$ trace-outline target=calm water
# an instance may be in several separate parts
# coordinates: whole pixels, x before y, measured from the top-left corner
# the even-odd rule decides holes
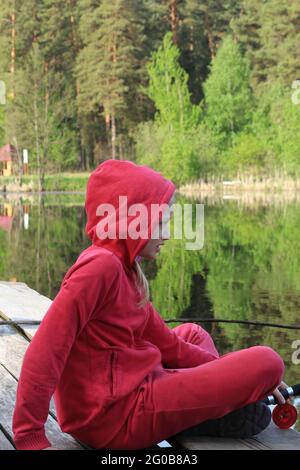
[[[289,325],[299,323],[300,291],[300,207],[298,203],[257,206],[240,204],[236,201],[221,201],[216,203],[205,204],[205,240],[203,249],[198,251],[186,251],[184,240],[171,240],[165,245],[156,261],[143,261],[143,268],[150,282],[153,303],[164,318],[186,318],[250,320],[257,322],[270,322]],[[84,194],[49,194],[44,196],[28,196],[0,197],[0,279],[26,282],[30,287],[51,298],[55,296],[65,273],[76,259],[79,253],[90,244],[85,234]],[[284,357],[286,368],[285,381],[289,384],[300,383],[300,351],[300,330],[294,330],[234,324],[204,322],[204,326],[213,336],[220,352],[224,353],[258,344],[270,345]],[[190,201],[177,198],[177,202],[185,203]],[[296,426],[300,432],[300,421]],[[299,345],[292,344],[299,339]]]

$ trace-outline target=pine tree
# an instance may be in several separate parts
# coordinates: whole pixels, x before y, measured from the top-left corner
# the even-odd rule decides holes
[[[300,39],[300,6],[298,0],[293,0],[284,3],[277,0],[266,0],[263,2],[257,0],[243,2],[241,14],[232,24],[235,35],[241,45],[242,50],[250,61],[252,81],[254,87],[261,83],[279,81],[284,84],[290,86],[295,79],[299,78],[300,70],[298,56],[298,47]]]
[[[80,27],[84,47],[80,52],[77,59],[77,74],[80,84],[80,93],[78,99],[78,106],[82,113],[87,114],[92,112],[101,113],[105,118],[107,132],[111,129],[111,139],[112,159],[117,157],[116,143],[118,126],[126,128],[126,121],[133,118],[130,106],[138,94],[138,84],[142,80],[143,62],[143,15],[141,11],[140,4],[137,0],[106,0],[95,2],[83,0],[80,5],[88,14],[82,16]]]
[[[80,48],[80,43],[78,31],[78,18],[75,0],[69,0],[64,4],[57,0],[43,0],[43,3],[39,9],[39,18],[42,26],[40,38],[39,42],[45,59],[46,69],[50,72],[52,79],[50,86],[50,97],[52,118],[55,123],[55,131],[50,148],[52,152],[50,158],[60,166],[66,168],[72,163],[76,163],[82,165],[82,155],[80,133],[78,123],[78,116],[76,104],[76,95],[78,92],[74,68],[76,60],[76,56]]]
[[[197,0],[185,0],[179,11],[181,16],[178,27],[178,46],[181,51],[180,63],[189,75],[189,88],[192,94],[192,101],[197,104],[203,96],[202,86],[207,77],[209,71],[208,67],[211,60],[215,55],[218,47],[223,37],[224,33],[228,31],[231,20],[238,14],[239,7],[234,0],[228,0],[224,1],[216,0],[208,0],[204,3]]]
[[[0,12],[0,70],[1,80],[5,81],[7,92],[7,96],[13,98],[15,94],[14,84],[17,66],[17,28],[18,14],[21,4],[20,0],[2,0]]]
[[[185,0],[144,0],[145,6],[149,14],[147,24],[147,28],[150,34],[152,45],[152,50],[156,50],[159,46],[165,35],[168,31],[172,31],[172,39],[174,44],[178,45],[178,33],[184,16],[185,4]]]
[[[155,0],[146,0],[146,4],[149,12],[149,18],[147,24],[147,35],[151,38],[152,50],[156,50],[167,31],[171,31],[173,42],[177,45],[180,50],[180,63],[189,75],[189,88],[192,94],[192,99],[193,103],[198,103],[203,96],[202,85],[208,74],[208,66],[211,59],[215,54],[217,47],[221,40],[224,32],[228,30],[230,22],[235,15],[237,15],[239,9],[234,0],[227,0],[222,2],[219,0],[209,0],[204,4],[196,0],[176,0],[178,1],[164,0],[163,2]]]
[[[22,83],[23,77],[22,68],[26,60],[26,56],[30,47],[30,38],[34,37],[33,30],[33,25],[36,12],[36,0],[26,0],[23,2],[16,0],[4,0],[0,20],[0,42],[1,46],[0,61],[0,69],[3,75],[7,89],[5,112],[5,133],[6,141],[14,145],[17,149],[19,182],[21,182],[22,165],[21,148],[22,135],[26,134],[27,131],[21,126],[16,118],[19,113],[17,110],[18,106],[16,101],[18,97],[18,86]],[[24,123],[28,117],[27,110],[23,106]],[[25,18],[29,19],[27,25]],[[25,11],[28,15],[23,15]]]
[[[45,61],[38,41],[34,42],[28,55],[26,65],[17,76],[16,85],[16,96],[12,104],[8,107],[7,132],[11,142],[16,146],[19,155],[21,152],[21,148],[25,148],[29,149],[31,169],[37,169],[38,177],[39,190],[43,190],[45,174],[47,170],[52,166],[47,162],[51,129],[51,121],[49,105],[49,75],[45,70]]]
[[[230,23],[238,14],[240,10],[240,7],[235,0],[208,0],[204,3],[203,1],[199,7],[202,12],[202,20],[205,33],[207,38],[207,42],[211,57],[213,59],[216,55],[218,46],[219,46],[225,34],[228,32]]]
[[[267,80],[273,81],[278,80],[286,85],[290,86],[295,79],[299,78],[300,72],[299,57],[298,53],[300,40],[300,5],[298,0],[291,0],[286,3],[275,0],[269,0],[263,7],[262,11],[263,15],[260,35],[262,46],[259,55],[267,65],[262,76]]]
[[[13,85],[9,75],[8,89],[13,89],[12,99],[8,103],[6,109],[6,131],[9,140],[14,142],[21,152],[25,145],[30,154],[30,167],[38,169],[42,186],[44,172],[51,170],[66,167],[74,162],[77,150],[76,145],[77,134],[76,127],[75,82],[72,72],[75,59],[75,54],[71,47],[72,27],[69,21],[69,10],[59,2],[52,0],[26,0],[18,5],[16,12],[16,62]]]
[[[179,39],[178,42],[181,52],[180,62],[181,64],[188,74],[189,78],[188,84],[192,95],[192,99],[193,103],[198,103],[202,97],[202,86],[207,74],[207,69],[211,58],[204,25],[203,18],[202,4],[197,0],[186,0],[183,15],[178,34]]]

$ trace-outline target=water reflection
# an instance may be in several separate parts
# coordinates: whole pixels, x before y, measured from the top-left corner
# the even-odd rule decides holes
[[[170,240],[162,249],[156,262],[143,262],[143,267],[150,281],[151,293],[155,305],[164,318],[221,318],[292,324],[299,323],[300,291],[300,218],[299,203],[293,202],[282,205],[265,205],[245,206],[232,199],[224,202],[205,205],[205,235],[204,248],[200,251],[186,251],[184,240]],[[76,194],[61,195],[50,194],[42,196],[28,196],[0,197],[0,279],[22,281],[51,299],[55,296],[65,273],[89,242],[85,235],[86,218],[84,208],[84,195]],[[258,344],[266,344],[277,350],[285,360],[286,370],[285,380],[291,384],[300,382],[300,353],[296,356],[295,341],[300,340],[300,330],[286,330],[267,327],[247,326],[238,324],[210,323],[206,322],[204,326],[212,334],[221,353]],[[185,203],[189,200],[177,198],[178,202]]]
[[[22,281],[46,296],[53,298],[57,292],[64,274],[75,260],[79,252],[90,244],[85,235],[85,225],[84,196],[76,194],[62,197],[56,194],[44,196],[15,196],[11,198],[0,198],[0,279]]]

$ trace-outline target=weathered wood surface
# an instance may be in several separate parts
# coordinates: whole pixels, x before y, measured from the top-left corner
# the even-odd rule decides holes
[[[0,281],[0,315],[3,319],[10,320],[17,322],[21,322],[22,320],[41,321],[50,306],[52,302],[51,300],[28,287],[25,283],[19,282],[10,282]],[[29,335],[30,339],[34,334],[38,327],[39,326],[31,326],[25,325],[21,328]]]
[[[3,450],[14,450],[14,448],[13,446],[1,430],[0,431],[0,451]]]
[[[0,424],[12,438],[12,418],[17,384],[24,355],[29,343],[14,327],[6,325],[0,325]],[[272,450],[284,450],[295,449],[300,450],[300,434],[293,430],[280,430],[274,425],[270,425],[267,429],[255,437],[248,439],[229,439],[206,437],[179,437],[171,443],[177,442],[181,447],[193,450]],[[0,319],[11,320],[17,322],[24,321],[41,321],[51,304],[51,300],[41,295],[23,283],[6,282],[0,281]],[[55,419],[49,414],[46,426],[46,432],[49,439],[56,447],[63,449],[78,449],[83,448],[71,436],[62,433]],[[12,445],[0,429],[0,449],[12,449]],[[38,326],[19,325],[30,340]],[[55,417],[55,409],[52,401],[50,411]]]
[[[184,448],[194,450],[300,450],[300,434],[292,429],[285,430],[281,430],[272,423],[266,429],[258,435],[254,437],[246,439],[217,438],[209,437],[185,437],[177,438],[176,441]]]
[[[0,325],[0,423],[12,439],[12,419],[15,402],[17,383],[20,374],[23,358],[29,343],[14,327],[6,325]],[[41,321],[45,314],[51,304],[51,300],[39,294],[24,283],[0,282],[0,320],[12,320],[16,322],[24,320]],[[47,437],[54,446],[63,449],[83,449],[83,447],[67,434],[62,433],[56,420],[50,414],[45,427]],[[38,326],[21,325],[20,326],[30,339],[33,336]],[[1,435],[1,449],[12,449],[11,445],[2,432]],[[55,417],[55,407],[52,399],[50,406],[50,411]]]
[[[17,385],[17,382],[4,367],[0,364],[0,382],[1,386],[0,403],[0,416],[1,424],[8,433],[12,436],[12,420],[15,401]],[[80,449],[82,448],[72,437],[67,434],[62,433],[57,422],[49,415],[45,428],[47,437],[54,446],[61,449]]]
[[[14,377],[18,380],[20,375],[23,360],[26,350],[30,343],[25,338],[20,335],[16,329],[8,325],[4,325],[0,327],[0,362],[11,374]],[[52,398],[50,405],[50,410],[55,416],[55,408],[54,403]]]

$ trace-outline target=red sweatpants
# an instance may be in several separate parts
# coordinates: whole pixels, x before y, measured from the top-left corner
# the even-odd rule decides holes
[[[166,369],[162,367],[149,374],[140,387],[140,392],[129,417],[122,429],[105,448],[112,449],[136,449],[147,448],[184,430],[209,419],[215,419],[243,406],[261,399],[268,395],[282,380],[284,369],[284,363],[280,356],[271,348],[264,346],[256,346],[226,354],[215,360],[193,368],[175,369]],[[186,323],[173,329],[187,341],[205,348],[210,351],[217,352],[212,339],[205,330],[196,324]]]

